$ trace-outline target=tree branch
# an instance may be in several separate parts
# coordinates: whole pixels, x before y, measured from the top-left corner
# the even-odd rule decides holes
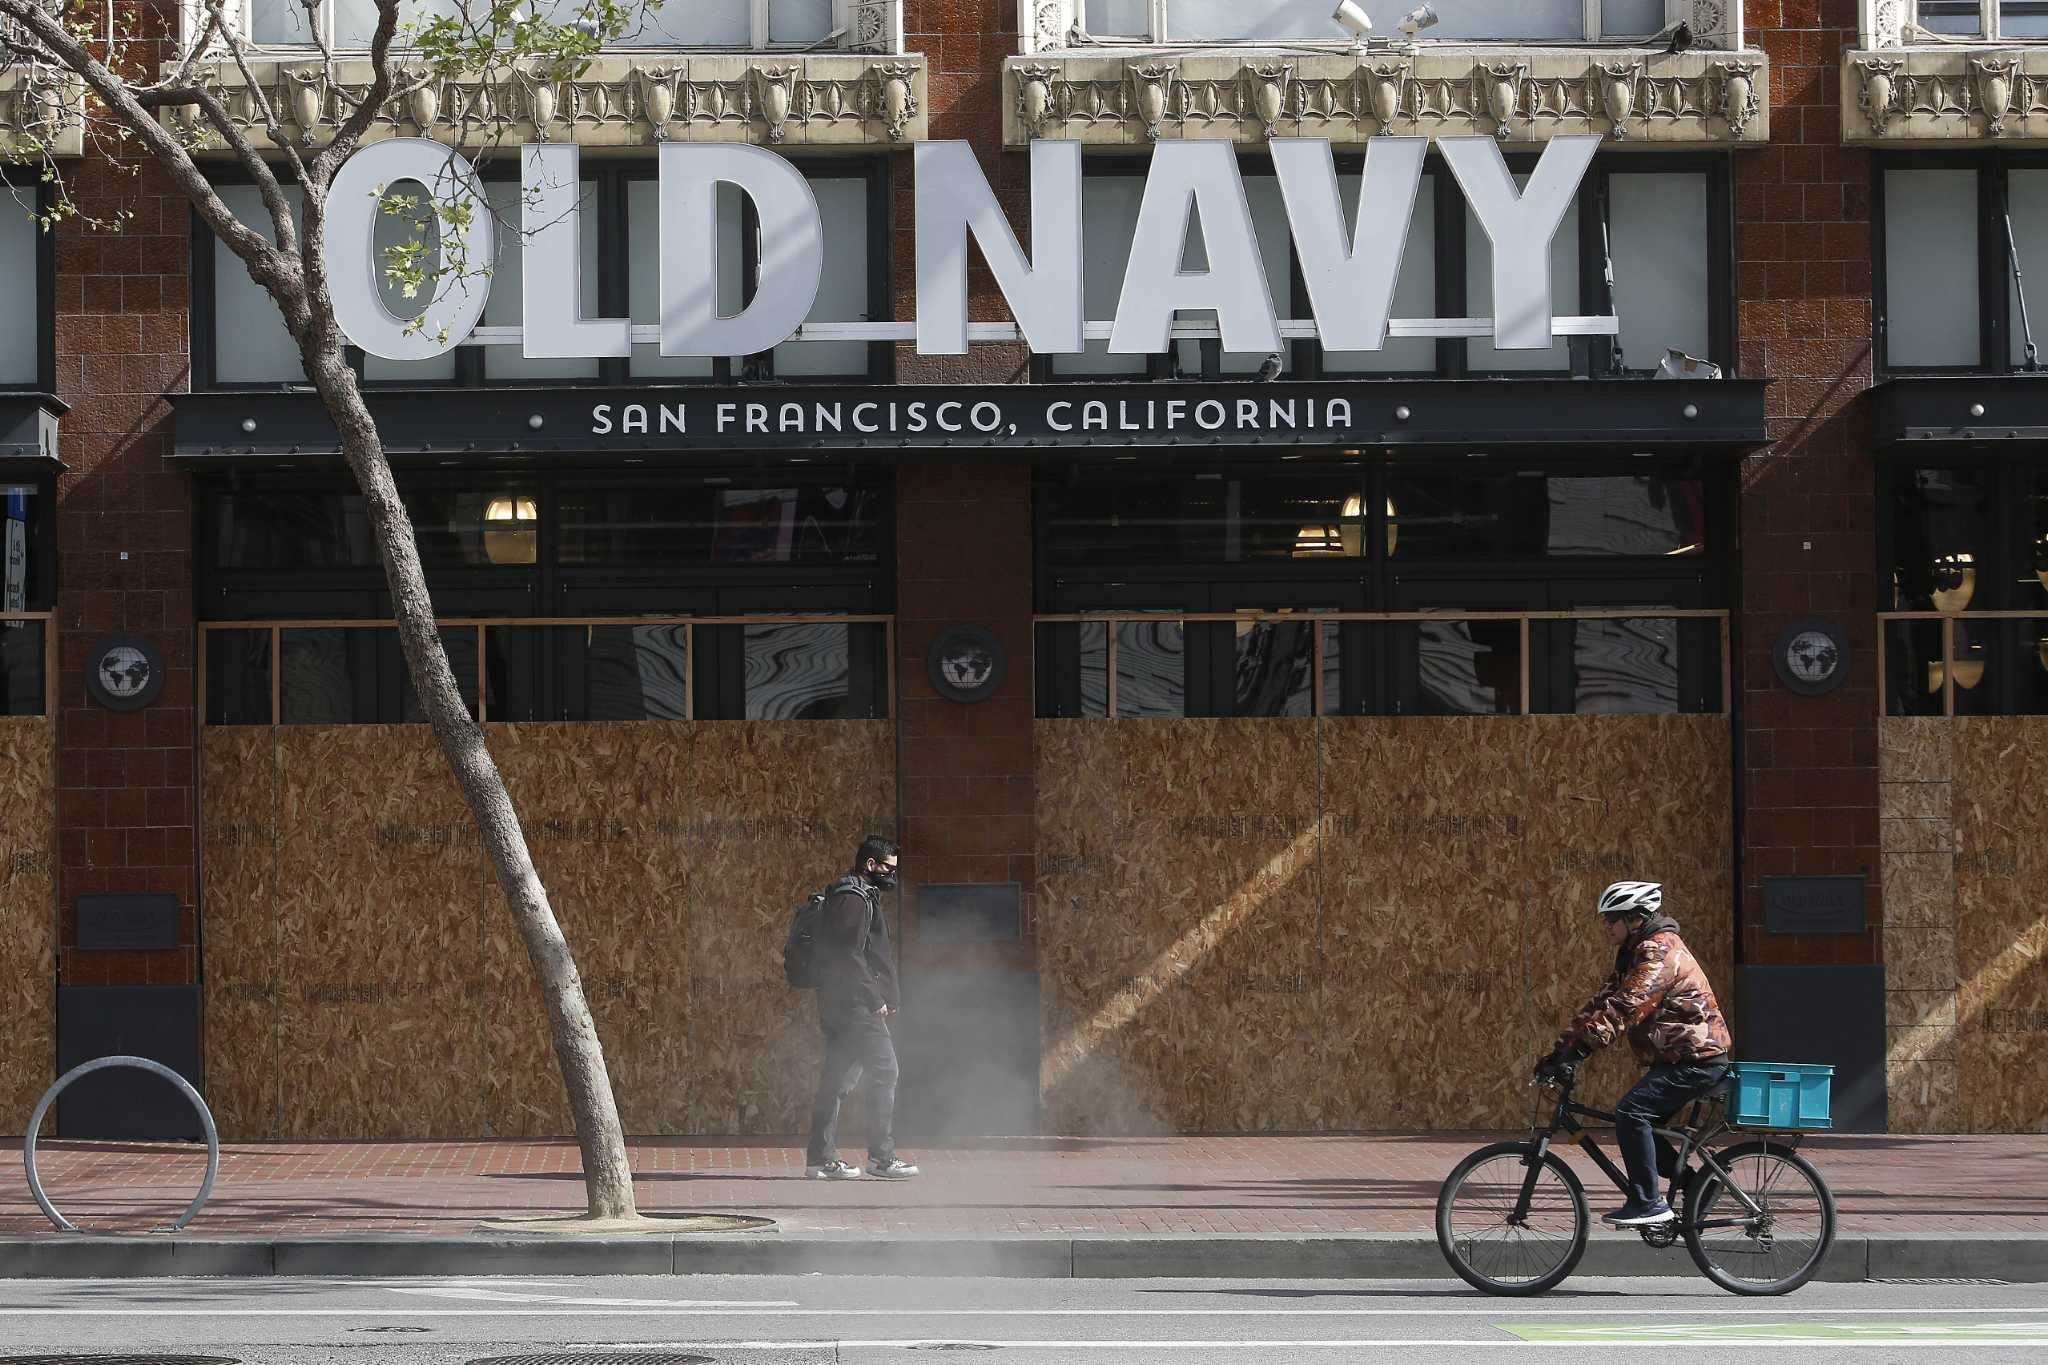
[[[151,114],[125,82],[99,61],[90,50],[35,0],[0,0],[0,18],[12,19],[52,53],[51,61],[74,72],[106,107],[143,145],[189,198],[213,232],[244,262],[257,282],[275,290],[299,293],[304,282],[296,260],[235,216],[184,147]],[[256,163],[274,193],[276,178],[258,157]],[[239,152],[247,148],[247,141],[237,135],[228,138]],[[277,207],[285,208],[284,226],[290,227],[290,212],[279,194]]]
[[[378,16],[369,51],[372,78],[371,83],[327,146],[314,159],[314,173],[323,185],[329,182],[334,172],[354,151],[391,94],[390,48],[398,27],[398,0],[373,0]]]

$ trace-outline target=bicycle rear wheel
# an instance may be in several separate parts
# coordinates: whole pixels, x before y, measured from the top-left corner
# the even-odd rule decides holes
[[[1582,1184],[1554,1153],[1544,1153],[1525,1214],[1515,1217],[1534,1144],[1507,1141],[1481,1148],[1464,1159],[1447,1178],[1439,1194],[1436,1223],[1439,1246],[1454,1271],[1470,1285],[1487,1293],[1508,1296],[1531,1295],[1553,1288],[1571,1273],[1585,1251],[1590,1219]]]
[[[1694,1169],[1687,1196],[1683,1230],[1688,1250],[1700,1270],[1717,1285],[1735,1294],[1763,1296],[1788,1293],[1807,1283],[1821,1266],[1835,1234],[1836,1212],[1831,1193],[1815,1168],[1782,1144],[1758,1141],[1737,1144],[1714,1155],[1728,1171],[1733,1185],[1703,1167]],[[1761,1212],[1754,1215],[1734,1193],[1740,1190]]]

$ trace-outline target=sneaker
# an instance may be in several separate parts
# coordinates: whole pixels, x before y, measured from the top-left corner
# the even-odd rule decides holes
[[[869,1173],[878,1178],[889,1179],[906,1179],[918,1176],[921,1172],[916,1165],[894,1158],[879,1162],[870,1160]]]
[[[861,1178],[864,1173],[862,1169],[840,1160],[836,1160],[822,1165],[814,1165],[806,1167],[806,1178],[814,1180],[847,1180]]]
[[[1621,1209],[1603,1215],[1604,1221],[1623,1227],[1634,1227],[1659,1225],[1673,1220],[1675,1216],[1668,1204],[1661,1197],[1646,1205],[1632,1196]]]

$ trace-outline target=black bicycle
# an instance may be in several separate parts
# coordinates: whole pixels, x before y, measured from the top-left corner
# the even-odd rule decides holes
[[[1834,1197],[1818,1172],[1794,1150],[1798,1137],[1752,1136],[1712,1151],[1709,1146],[1736,1132],[1727,1119],[1725,1082],[1691,1104],[1682,1127],[1654,1130],[1680,1149],[1667,1198],[1677,1215],[1671,1222],[1636,1229],[1648,1245],[1666,1249],[1682,1238],[1700,1272],[1729,1292],[1745,1295],[1783,1295],[1807,1283],[1821,1266],[1836,1232]],[[1527,1141],[1495,1143],[1473,1152],[1449,1174],[1438,1197],[1436,1224],[1439,1245],[1454,1271],[1470,1285],[1490,1294],[1520,1296],[1547,1292],[1573,1273],[1586,1247],[1591,1220],[1584,1185],[1551,1146],[1559,1131],[1571,1134],[1618,1189],[1626,1194],[1628,1179],[1577,1121],[1582,1118],[1612,1122],[1614,1115],[1572,1101],[1575,1076],[1568,1072],[1553,1083],[1558,1096],[1546,1125],[1540,1108]]]

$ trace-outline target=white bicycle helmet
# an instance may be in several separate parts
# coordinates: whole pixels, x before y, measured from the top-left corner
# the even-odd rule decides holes
[[[1660,883],[1638,881],[1621,881],[1609,885],[1599,898],[1596,911],[1603,916],[1626,914],[1654,915],[1661,908],[1662,890]]]

